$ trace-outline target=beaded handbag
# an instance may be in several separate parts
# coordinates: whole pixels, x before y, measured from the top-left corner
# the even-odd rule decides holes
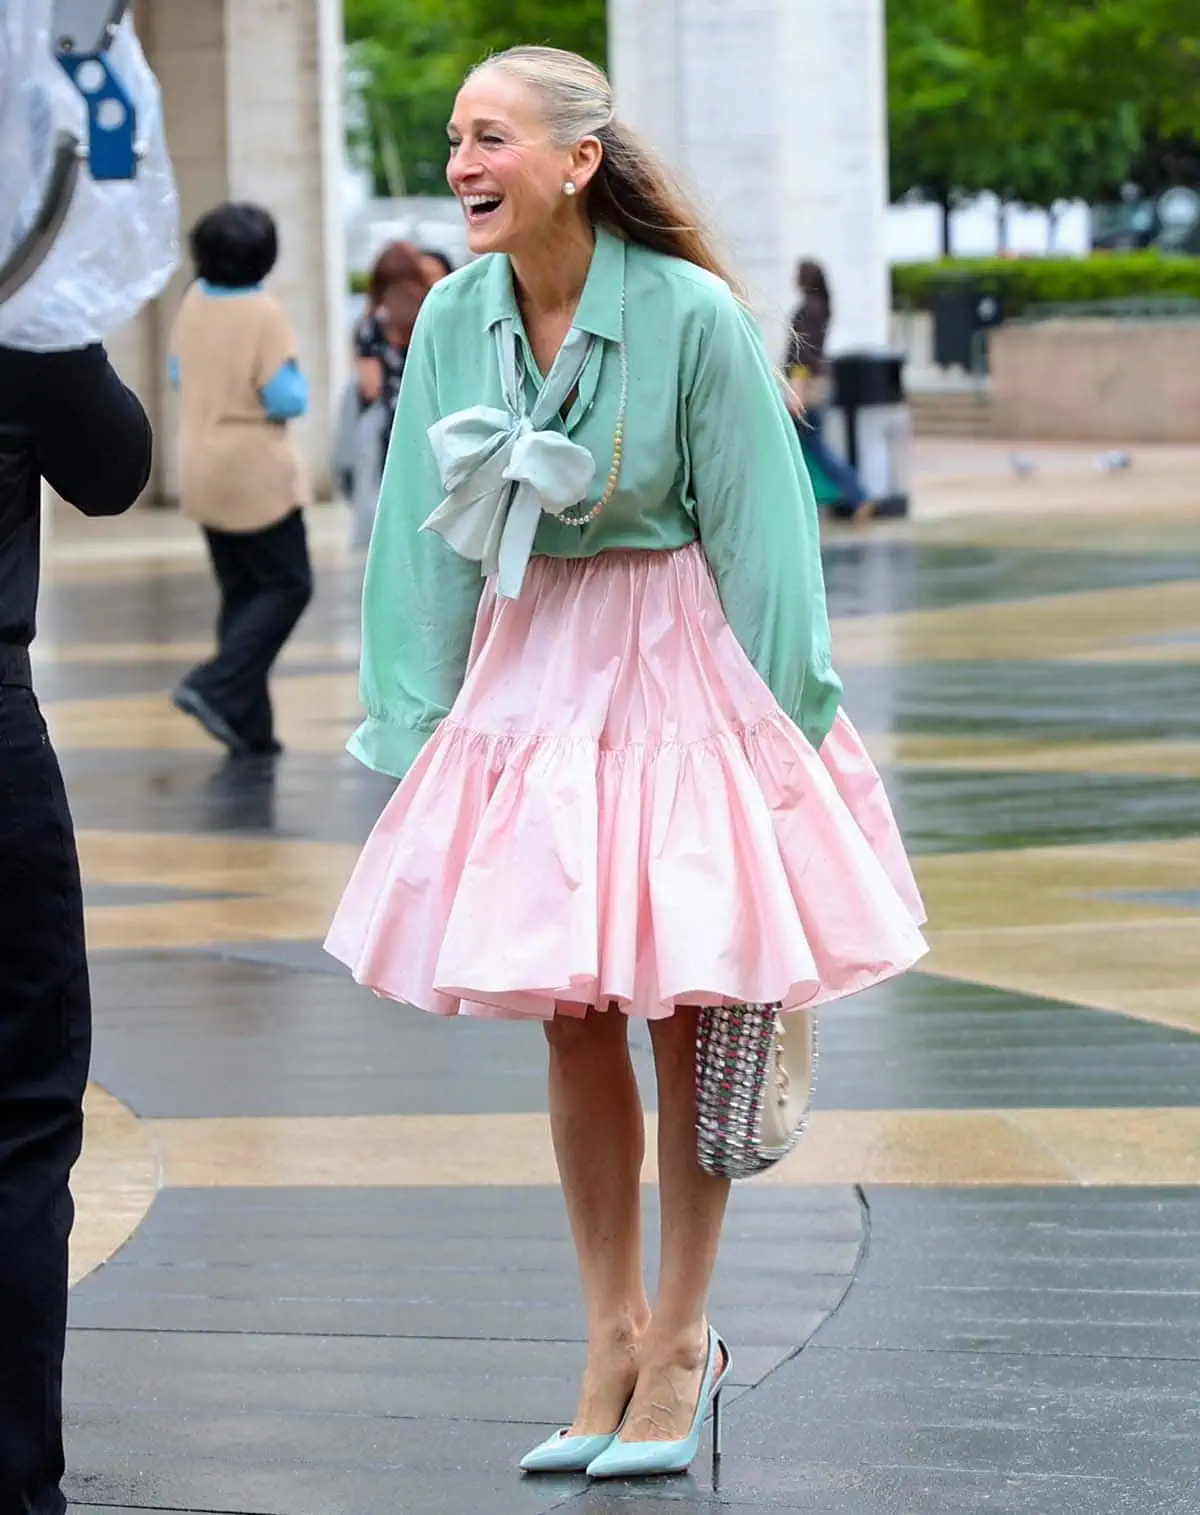
[[[817,1059],[817,1026],[815,1017],[806,1011],[781,1012],[776,1005],[750,1004],[703,1008],[699,1014],[696,1067],[697,1109],[697,1149],[700,1166],[714,1176],[732,1179],[754,1176],[774,1165],[795,1148],[807,1124],[815,1082]]]

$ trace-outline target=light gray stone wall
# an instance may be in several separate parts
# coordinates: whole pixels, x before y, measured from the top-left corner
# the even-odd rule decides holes
[[[887,341],[889,301],[885,243],[887,172],[883,0],[609,0],[610,54],[620,114],[657,146],[712,216],[739,271],[748,283],[774,354],[781,349],[796,260],[806,254],[820,259],[830,274],[835,304],[834,349],[882,346]]]

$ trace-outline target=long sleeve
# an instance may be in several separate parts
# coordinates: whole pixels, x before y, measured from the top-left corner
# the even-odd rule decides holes
[[[456,698],[464,677],[475,617],[483,587],[479,564],[460,557],[435,534],[419,529],[444,494],[426,431],[439,418],[428,301],[415,329],[402,382],[368,557],[364,584],[360,696],[369,715],[350,742],[350,751],[369,768],[401,778]]]
[[[840,703],[841,684],[833,670],[821,560],[817,508],[792,421],[783,402],[779,384],[752,316],[722,290],[695,341],[691,374],[684,374],[685,448],[689,490],[701,537],[731,629],[779,704],[817,748],[828,733]]]
[[[269,419],[278,422],[285,422],[299,418],[307,412],[309,401],[309,393],[306,379],[295,360],[290,358],[260,390],[260,396]]]
[[[123,513],[133,505],[150,479],[153,434],[144,407],[113,371],[102,345],[61,352],[14,355],[25,369],[28,386],[26,405],[40,472],[57,493],[87,516],[109,516]]]

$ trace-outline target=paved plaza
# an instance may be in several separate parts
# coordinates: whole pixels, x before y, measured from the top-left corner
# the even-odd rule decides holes
[[[546,1131],[543,1039],[537,1026],[435,1020],[374,999],[321,953],[320,940],[357,850],[390,789],[340,750],[356,718],[357,564],[343,548],[344,515],[315,512],[319,592],[276,681],[284,758],[230,763],[167,700],[171,685],[207,648],[216,599],[189,528],[153,512],[109,524],[56,521],[36,667],[81,831],[98,1026],[86,1153],[80,1166],[68,1380],[71,1497],[78,1510],[291,1515],[649,1515],[662,1509],[718,1515],[1198,1515],[1200,1496],[1200,459],[1148,452],[1117,478],[1080,453],[1047,454],[1018,481],[1003,450],[962,446],[922,453],[919,518],[829,535],[825,567],[848,708],[884,772],[930,908],[932,953],[919,972],[827,1011],[812,1134],[780,1170],[736,1188],[711,1311],[735,1356],[723,1458],[715,1485],[705,1448],[688,1477],[589,1489],[581,1478],[521,1480],[515,1458],[571,1412],[583,1353],[575,1268]]]

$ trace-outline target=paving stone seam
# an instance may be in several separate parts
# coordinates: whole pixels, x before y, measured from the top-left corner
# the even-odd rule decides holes
[[[933,1356],[983,1356],[989,1360],[1038,1358],[1106,1362],[1167,1363],[1187,1363],[1200,1362],[1200,1355],[1179,1355],[1148,1352],[1122,1353],[1072,1352],[1034,1348],[1008,1350],[974,1346],[957,1347],[922,1345],[918,1346],[862,1345],[823,1345],[813,1340],[806,1349],[829,1354],[877,1354]],[[1162,1329],[1173,1329],[1165,1325]]]
[[[194,1506],[183,1507],[175,1506],[166,1507],[155,1505],[130,1505],[119,1507],[106,1502],[93,1504],[92,1502],[72,1496],[70,1503],[70,1508],[91,1509],[105,1511],[128,1509],[144,1510],[151,1515],[266,1515],[263,1511],[253,1512],[237,1509]],[[271,1515],[286,1515],[286,1512],[271,1512]]]

